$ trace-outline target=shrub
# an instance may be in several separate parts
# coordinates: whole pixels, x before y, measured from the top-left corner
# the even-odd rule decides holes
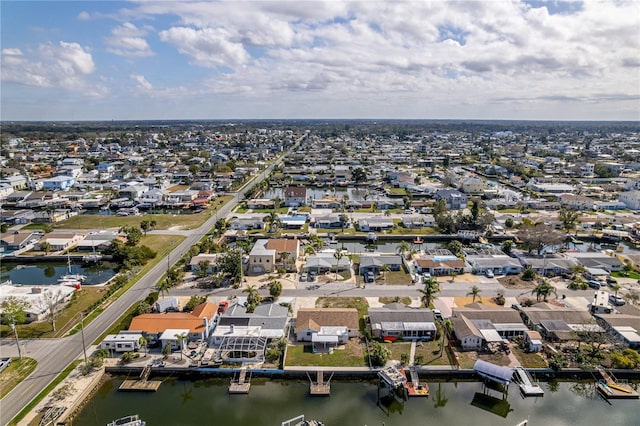
[[[52,398],[57,401],[63,400],[68,397],[72,395],[75,390],[75,386],[74,388],[73,384],[69,383],[69,384],[64,385],[59,388],[51,394]]]
[[[421,354],[416,354],[414,358],[414,362],[416,365],[420,365],[424,364],[424,356]]]
[[[533,269],[529,268],[526,268],[522,274],[522,279],[526,281],[531,281],[535,279],[537,274],[536,273]]]
[[[506,301],[504,295],[501,293],[500,293],[495,297],[495,301],[497,305],[504,306]]]
[[[386,363],[389,358],[391,354],[390,350],[378,342],[372,342],[370,352],[370,358],[373,365],[378,366],[382,366]]]

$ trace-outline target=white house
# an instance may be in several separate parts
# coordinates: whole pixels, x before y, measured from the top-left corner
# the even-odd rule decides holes
[[[619,193],[618,199],[623,203],[631,210],[640,210],[640,191],[630,191],[626,192]]]
[[[98,347],[100,349],[105,349],[112,350],[116,352],[123,352],[138,351],[140,348],[140,339],[144,336],[138,332],[132,332],[122,331],[118,334],[108,334]]]

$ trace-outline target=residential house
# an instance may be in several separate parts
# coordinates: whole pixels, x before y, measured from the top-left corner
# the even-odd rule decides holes
[[[387,267],[391,271],[398,271],[402,269],[403,261],[402,256],[393,254],[375,255],[370,255],[364,254],[360,256],[360,260],[358,273],[363,276],[368,272],[378,273],[382,271]]]
[[[218,324],[211,337],[214,345],[224,347],[225,343],[232,344],[239,341],[250,341],[254,343],[261,343],[257,340],[264,342],[262,349],[266,349],[266,342],[285,336],[289,319],[289,311],[288,307],[277,303],[264,303],[257,306],[253,312],[247,312],[245,304],[247,299],[239,298],[237,302],[231,306],[220,316]]]
[[[129,183],[118,189],[118,198],[125,198],[130,200],[134,200],[139,199],[142,195],[150,189],[145,185],[133,183]]]
[[[234,218],[230,220],[228,227],[233,230],[241,230],[245,231],[250,230],[264,230],[266,225],[264,221],[263,216],[250,216],[244,217]]]
[[[288,271],[296,271],[296,262],[300,253],[300,247],[299,240],[296,238],[291,239],[285,238],[272,238],[267,240],[266,247],[267,250],[275,250],[275,261]]]
[[[31,231],[19,230],[21,231],[11,231],[0,234],[0,251],[5,252],[10,252],[23,250],[31,246],[41,239],[42,234],[36,234]]]
[[[394,225],[393,219],[390,217],[376,216],[360,219],[358,221],[358,229],[363,232],[378,232],[393,229]]]
[[[425,227],[431,227],[435,226],[435,218],[431,215],[405,215],[401,217],[403,226],[409,229],[419,229]]]
[[[555,255],[535,256],[522,253],[517,255],[518,258],[524,267],[533,269],[536,273],[545,276],[552,275],[552,276],[572,273],[575,267],[579,265],[578,260],[572,258]]]
[[[318,216],[314,218],[313,224],[315,228],[326,229],[338,229],[342,228],[343,224],[340,219],[341,214],[325,214],[327,215]],[[344,224],[348,226],[348,222]]]
[[[464,272],[466,266],[465,261],[454,255],[448,250],[440,249],[438,250],[427,250],[425,254],[420,255],[414,259],[414,264],[416,271],[421,274],[429,273],[433,276],[443,276],[450,275],[453,273],[459,274]]]
[[[141,347],[140,342],[143,337],[142,333],[138,332],[121,331],[117,334],[110,334],[105,337],[102,342],[98,345],[98,349],[106,349],[112,351],[119,352],[117,353],[123,352],[138,351]]]
[[[61,309],[66,303],[70,301],[76,288],[72,286],[60,285],[27,286],[25,285],[13,285],[9,282],[0,284],[0,303],[10,298],[15,298],[26,301],[29,305],[25,310],[26,314],[26,322],[42,321],[46,319],[50,313],[50,306],[55,306]],[[2,308],[0,306],[0,317],[5,323],[7,318],[3,318]]]
[[[284,189],[283,193],[284,197],[284,205],[290,207],[296,207],[301,206],[306,204],[307,196],[307,191],[306,187],[302,186],[289,186]]]
[[[207,264],[207,270],[205,271],[208,276],[218,270],[218,263],[219,259],[223,256],[223,253],[202,253],[192,257],[189,262],[190,271],[196,273],[200,272],[201,265]]]
[[[605,314],[599,314],[595,315],[597,322],[606,330],[618,341],[622,342],[631,348],[640,348],[640,309],[636,306],[627,304],[627,305],[617,307],[619,313]]]
[[[27,178],[22,175],[12,175],[10,176],[5,176],[4,178],[0,179],[0,183],[4,183],[10,185],[15,191],[19,191],[23,189],[27,188]]]
[[[307,219],[307,215],[295,215],[291,216],[287,215],[279,215],[280,227],[284,229],[301,229],[305,226]]]
[[[275,203],[273,200],[269,199],[251,199],[246,201],[248,210],[249,209],[272,209],[275,207]]]
[[[544,302],[540,302],[530,307],[521,307],[520,310],[523,319],[529,328],[539,332],[548,340],[563,342],[575,342],[580,340],[579,333],[584,332],[603,332],[603,329],[595,323],[594,319],[588,311],[575,308],[561,307]]]
[[[640,210],[640,191],[635,190],[633,191],[623,192],[618,195],[618,200],[626,205],[625,206],[631,210]]]
[[[564,255],[568,258],[574,259],[586,268],[596,268],[604,270],[610,273],[623,270],[624,265],[616,256],[610,256],[605,253],[599,252],[595,252],[575,253],[571,252]]]
[[[477,302],[465,306],[462,308],[454,308],[452,318],[456,338],[461,341],[463,349],[477,350],[488,344],[497,344],[506,339],[512,339],[515,337],[523,337],[528,327],[523,323],[517,310],[500,306],[482,304]]]
[[[487,185],[482,179],[475,177],[470,177],[463,181],[461,186],[462,192],[468,195],[472,195],[479,196],[483,195],[484,190],[487,189]]]
[[[581,195],[565,194],[561,194],[558,198],[559,202],[564,206],[570,209],[577,210],[591,210],[594,205],[594,200],[585,196]]]
[[[14,192],[16,191],[14,189],[10,184],[6,183],[0,183],[0,201],[5,200],[8,196]]]
[[[357,309],[353,308],[300,308],[297,313],[294,332],[298,342],[311,342],[315,345],[322,344],[325,348],[327,344],[331,345],[346,344],[350,338],[355,337],[359,335],[359,315]]]
[[[54,231],[45,235],[36,246],[36,248],[41,250],[40,245],[44,242],[49,243],[50,251],[54,252],[58,252],[71,249],[81,241],[85,238],[84,234],[70,232]]]
[[[446,209],[449,210],[458,210],[467,208],[468,199],[467,195],[457,190],[447,189],[441,189],[436,192],[434,198],[438,201],[444,198]]]
[[[480,254],[476,255],[469,255],[465,256],[465,259],[474,272],[484,274],[488,271],[498,275],[519,274],[523,269],[522,265],[518,260],[506,255],[490,254]]]
[[[210,302],[204,302],[194,308],[193,312],[175,312],[142,314],[134,317],[131,322],[128,329],[130,331],[140,331],[144,336],[153,340],[160,341],[163,334],[169,330],[185,330],[188,340],[206,340],[210,335],[216,325],[218,314],[218,305]],[[177,338],[173,335],[166,335],[163,343],[163,347],[168,344],[176,347]]]
[[[432,340],[435,338],[436,328],[433,313],[430,309],[424,308],[412,308],[400,303],[391,303],[379,308],[369,308],[369,314],[368,321],[370,325],[373,337],[381,340],[412,339]]]

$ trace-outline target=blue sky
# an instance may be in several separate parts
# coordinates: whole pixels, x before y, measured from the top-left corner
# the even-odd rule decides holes
[[[236,118],[400,118],[607,120],[640,120],[640,3],[636,1],[588,1],[584,2],[499,0],[485,1],[251,1],[206,2],[168,1],[4,1],[0,2],[2,63],[0,102],[2,120],[217,119]]]

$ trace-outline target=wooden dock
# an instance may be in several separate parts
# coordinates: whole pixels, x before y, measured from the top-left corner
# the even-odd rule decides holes
[[[404,382],[404,386],[409,397],[429,397],[429,388],[427,384],[423,384],[419,382],[419,378],[416,370],[412,367],[409,371],[411,380],[407,380]],[[402,374],[406,377],[406,369],[401,370]]]
[[[126,391],[156,391],[160,386],[162,382],[160,381],[147,381],[151,371],[151,366],[145,366],[141,372],[139,380],[126,380],[120,385],[119,390]]]
[[[615,378],[603,369],[598,369],[603,379],[597,383],[597,388],[604,397],[608,399],[640,399],[640,394],[627,383],[618,382]]]
[[[160,386],[162,382],[161,381],[133,380],[126,380],[120,385],[119,390],[122,391],[157,391]]]
[[[317,396],[326,396],[330,395],[330,384],[331,376],[327,382],[324,382],[323,375],[323,371],[318,369],[317,374],[317,378],[316,383],[310,379],[310,395]]]
[[[229,386],[228,391],[231,394],[248,394],[250,389],[250,382],[246,380],[247,367],[242,367],[237,381],[234,376]]]

